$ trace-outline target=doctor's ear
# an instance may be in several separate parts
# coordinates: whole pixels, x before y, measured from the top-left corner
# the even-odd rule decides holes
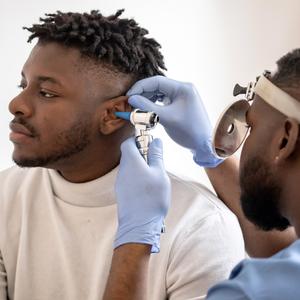
[[[132,109],[128,102],[128,97],[126,96],[122,96],[108,100],[104,102],[103,103],[99,109],[99,129],[102,134],[107,135],[108,135],[116,131],[129,123],[128,121],[118,118],[115,116],[115,112],[128,111],[129,113]]]
[[[278,132],[277,147],[275,161],[278,164],[284,161],[285,161],[295,155],[295,153],[298,153],[299,138],[299,125],[297,121],[293,119],[289,118],[287,118],[282,129]]]

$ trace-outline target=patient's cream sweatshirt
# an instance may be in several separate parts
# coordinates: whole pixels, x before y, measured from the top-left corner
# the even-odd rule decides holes
[[[0,299],[33,300],[98,300],[102,298],[110,266],[113,251],[112,247],[117,226],[117,213],[114,195],[114,185],[117,169],[100,178],[86,183],[74,184],[63,179],[56,171],[43,168],[20,168],[16,166],[0,173]],[[161,253],[151,255],[148,300],[171,299],[202,299],[211,285],[226,278],[237,262],[244,258],[244,246],[238,222],[231,212],[210,192],[201,185],[181,180],[171,175],[172,189],[172,204],[166,220],[166,232],[161,239]]]

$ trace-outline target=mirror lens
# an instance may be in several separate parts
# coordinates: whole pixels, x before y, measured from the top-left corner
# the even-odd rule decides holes
[[[221,158],[225,158],[231,155],[236,152],[243,142],[247,135],[248,129],[246,121],[246,113],[250,106],[247,100],[239,100],[231,105],[226,111],[222,114],[220,119],[216,126],[214,135],[213,140],[213,145],[215,153]]]

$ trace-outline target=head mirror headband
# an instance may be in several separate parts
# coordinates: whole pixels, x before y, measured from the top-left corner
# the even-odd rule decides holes
[[[213,149],[216,155],[221,158],[225,158],[236,152],[242,144],[246,137],[248,132],[248,126],[246,120],[246,113],[250,106],[249,102],[253,100],[255,94],[259,95],[264,101],[286,116],[297,120],[300,124],[300,102],[295,99],[272,83],[267,77],[271,72],[265,72],[264,74],[257,78],[256,82],[250,82],[246,88],[236,85],[233,92],[234,96],[243,94],[245,95],[244,99],[236,101],[232,104],[223,112],[216,125],[213,137]]]

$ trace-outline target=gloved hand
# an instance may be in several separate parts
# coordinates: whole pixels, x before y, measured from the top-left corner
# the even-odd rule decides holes
[[[144,79],[134,84],[132,88],[128,91],[127,95],[130,96],[129,101],[130,105],[136,108],[147,111],[152,111],[158,114],[161,123],[170,137],[180,145],[189,149],[193,152],[194,161],[199,165],[205,167],[215,167],[223,161],[215,156],[212,149],[212,127],[205,108],[199,95],[195,87],[191,84],[177,81],[161,76],[156,76]],[[154,103],[162,94],[169,100],[169,104],[165,105],[159,105]]]
[[[115,185],[118,210],[118,220],[119,224],[116,237],[114,244],[115,248],[123,244],[130,243],[139,243],[152,245],[152,253],[159,252],[160,246],[160,237],[164,220],[170,204],[170,198],[171,190],[169,178],[164,168],[163,162],[162,143],[160,139],[154,139],[149,147],[148,156],[148,165],[142,157],[136,146],[134,138],[130,138],[122,144],[121,149],[122,153],[119,171]]]

